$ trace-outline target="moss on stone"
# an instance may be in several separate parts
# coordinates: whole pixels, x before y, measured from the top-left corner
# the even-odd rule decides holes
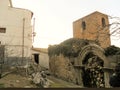
[[[88,45],[90,43],[94,43],[99,44],[96,42],[91,40],[81,39],[75,38],[72,38],[68,39],[64,41],[57,45],[53,45],[48,47],[48,54],[49,56],[62,54],[66,57],[77,57],[83,46]]]

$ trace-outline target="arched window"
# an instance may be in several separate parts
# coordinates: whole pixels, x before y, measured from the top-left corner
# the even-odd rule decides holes
[[[102,19],[102,27],[105,27],[106,25],[105,19],[103,17]]]
[[[85,30],[86,29],[86,25],[85,21],[82,21],[82,29]]]

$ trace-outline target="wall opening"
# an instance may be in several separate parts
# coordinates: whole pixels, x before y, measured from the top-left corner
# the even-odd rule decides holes
[[[33,54],[34,56],[34,60],[36,64],[39,64],[39,54]]]
[[[86,25],[85,21],[82,21],[82,29],[85,30],[86,29]]]
[[[106,25],[105,19],[103,17],[102,19],[102,27],[105,27]]]
[[[87,54],[85,58],[82,63],[83,63],[84,67],[82,71],[83,71],[82,74],[83,81],[83,85],[86,87],[99,88],[105,87],[104,74],[102,67],[104,66],[104,64],[103,60],[101,60],[98,56],[94,55],[91,51],[91,53]]]
[[[6,33],[6,28],[1,28],[0,26],[0,33]]]

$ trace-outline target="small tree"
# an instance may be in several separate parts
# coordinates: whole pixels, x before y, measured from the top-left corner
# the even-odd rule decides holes
[[[107,42],[105,41],[109,38],[111,38],[111,40],[119,40],[120,38],[120,17],[116,17],[108,16],[109,20],[110,23],[107,25],[106,25],[103,27],[97,23],[93,23],[93,25],[97,26],[97,31],[95,32],[86,31],[90,34],[93,35],[97,34],[96,35],[96,39],[95,40],[102,43],[103,44]],[[108,29],[109,31],[110,29],[110,33],[106,33]],[[101,38],[103,39],[98,39]]]
[[[110,82],[109,82],[112,87],[120,87],[120,63],[118,63],[115,68],[115,72],[110,78]]]

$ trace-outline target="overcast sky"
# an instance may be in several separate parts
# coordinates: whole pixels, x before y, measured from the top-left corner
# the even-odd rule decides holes
[[[15,7],[23,8],[31,10],[34,14],[35,20],[35,32],[37,33],[35,38],[34,45],[36,47],[47,48],[49,44],[50,45],[58,44],[61,42],[72,37],[73,37],[73,29],[72,25],[73,21],[74,21],[87,15],[95,11],[98,11],[111,16],[115,16],[120,17],[120,0],[12,0],[14,8]],[[115,44],[116,46],[120,46],[120,41],[114,39],[113,41],[112,39],[112,44]]]

